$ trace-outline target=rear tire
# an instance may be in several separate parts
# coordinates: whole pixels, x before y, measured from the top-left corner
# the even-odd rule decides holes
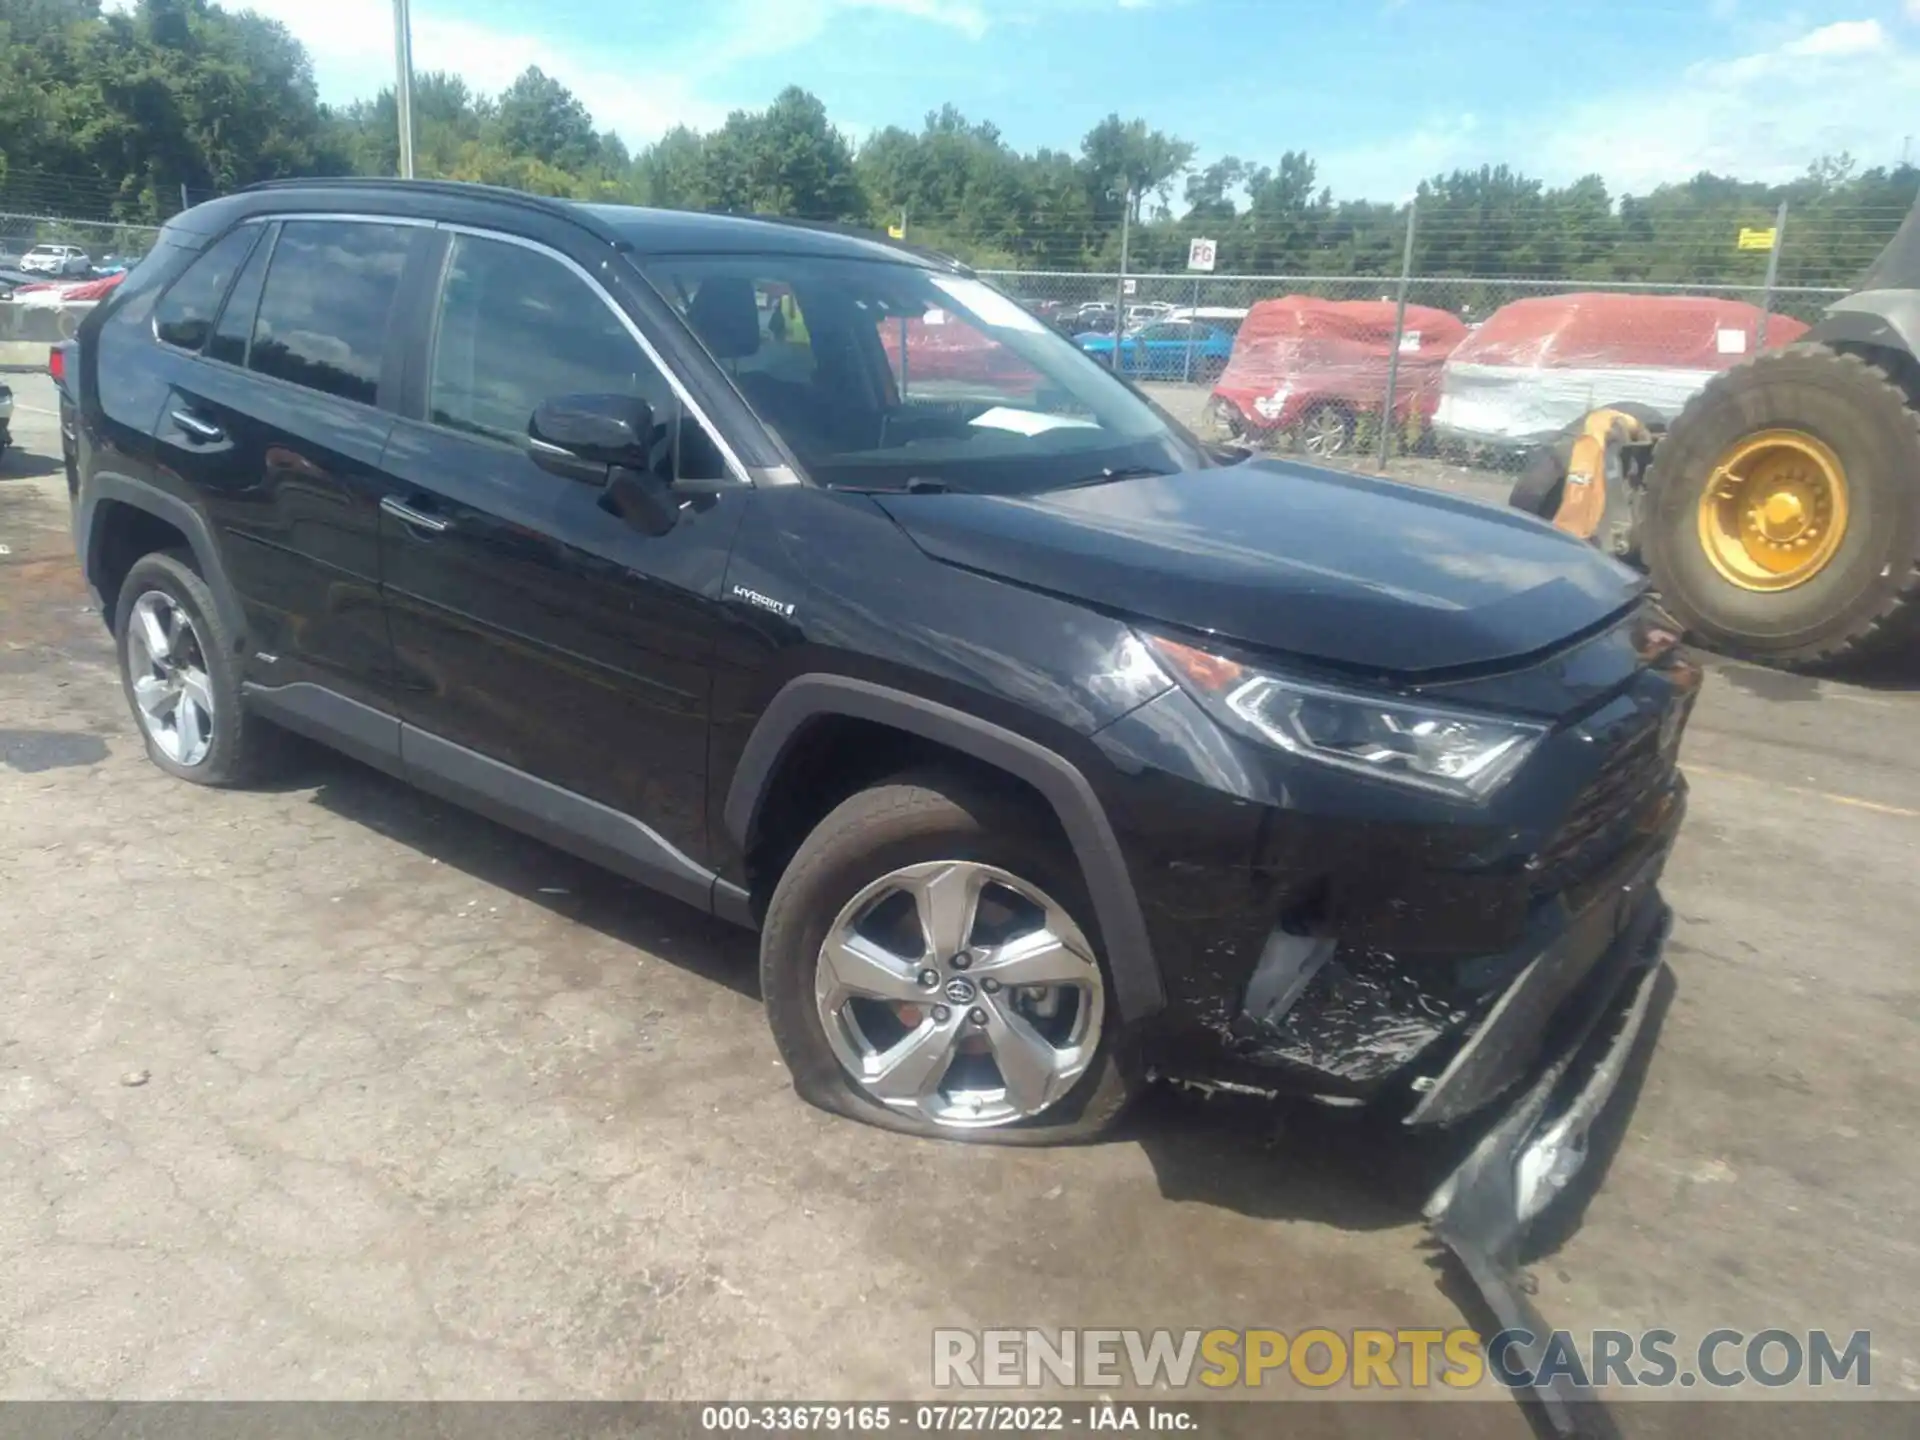
[[[1078,868],[1051,818],[1018,797],[996,792],[970,779],[941,772],[924,772],[896,778],[860,792],[834,809],[801,845],[773,892],[762,931],[761,982],[771,1030],[799,1095],[822,1109],[887,1129],[932,1138],[1011,1145],[1059,1144],[1089,1140],[1110,1129],[1140,1086],[1137,1067],[1123,1062],[1124,1036],[1109,998],[1114,993]],[[1095,952],[1093,972],[1103,988],[1091,1058],[1054,1101],[1027,1117],[972,1128],[886,1103],[854,1076],[835,1049],[846,1037],[829,1038],[819,990],[822,949],[850,906],[879,881],[906,868],[952,862],[1002,871],[1056,901]],[[929,1018],[945,992],[940,985],[904,1003],[923,1012],[905,1028]],[[1012,1000],[1012,984],[1000,992],[1003,1003]],[[986,1005],[980,998],[957,1005]]]
[[[124,691],[150,760],[168,774],[191,783],[220,787],[241,786],[261,777],[279,755],[280,734],[245,709],[241,696],[235,638],[225,626],[210,590],[186,552],[151,552],[134,563],[119,588],[113,629]],[[165,645],[134,633],[148,616],[171,617],[176,612],[182,623],[173,627]],[[172,710],[151,697],[174,691]],[[193,698],[183,708],[178,692],[186,688]],[[151,719],[147,707],[163,712],[160,720]],[[184,687],[177,677],[192,677]]]
[[[1686,407],[1654,452],[1640,543],[1651,575],[1671,613],[1704,643],[1722,651],[1784,666],[1814,666],[1860,658],[1896,647],[1920,632],[1920,416],[1886,374],[1859,356],[1804,342],[1754,357],[1709,383]],[[1743,439],[1772,431],[1809,436],[1836,459],[1842,472],[1847,519],[1838,547],[1819,570],[1790,587],[1762,590],[1736,585],[1716,566],[1702,537],[1702,501],[1720,463]]]

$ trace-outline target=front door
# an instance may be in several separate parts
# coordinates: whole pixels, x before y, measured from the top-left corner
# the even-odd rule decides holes
[[[528,459],[528,424],[541,400],[572,394],[635,394],[653,406],[662,477],[721,479],[721,455],[613,301],[571,260],[522,242],[461,232],[450,235],[417,402],[395,428],[382,463],[388,489],[380,515],[383,588],[397,665],[403,753],[415,778],[527,824],[546,816],[551,837],[582,848],[558,829],[596,827],[616,852],[623,816],[665,845],[653,866],[587,847],[600,858],[698,903],[706,900],[697,869],[707,854],[705,783],[710,673],[727,552],[752,491],[738,488],[687,506],[669,534],[649,536],[610,511],[604,486],[554,475]]]

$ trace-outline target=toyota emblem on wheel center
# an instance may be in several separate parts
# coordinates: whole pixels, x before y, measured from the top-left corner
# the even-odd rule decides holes
[[[975,987],[973,982],[963,977],[954,977],[948,981],[944,988],[944,993],[949,1000],[957,1004],[966,1004],[975,998]]]

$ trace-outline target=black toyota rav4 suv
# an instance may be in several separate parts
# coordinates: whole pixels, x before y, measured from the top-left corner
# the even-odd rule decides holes
[[[822,1106],[906,1132],[1016,1141],[1092,1135],[1152,1077],[1381,1108],[1416,1126],[1456,1122],[1550,1069],[1645,982],[1666,918],[1654,887],[1685,804],[1674,755],[1698,678],[1632,573],[1533,518],[1401,484],[1213,450],[964,266],[877,240],[802,224],[557,202],[450,184],[354,181],[257,187],[177,216],[148,260],[84,324],[67,382],[77,414],[76,543],[117,642],[126,692],[155,764],[190,782],[242,783],[282,727],[305,735],[758,931],[768,1018],[800,1093]]]

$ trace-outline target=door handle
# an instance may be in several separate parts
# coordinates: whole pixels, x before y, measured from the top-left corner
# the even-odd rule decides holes
[[[219,426],[203,419],[186,409],[180,408],[172,411],[169,416],[175,424],[191,438],[201,443],[216,443],[225,439],[224,430]]]
[[[451,528],[450,520],[415,509],[389,494],[379,501],[381,510],[413,528],[432,534],[439,534]]]

